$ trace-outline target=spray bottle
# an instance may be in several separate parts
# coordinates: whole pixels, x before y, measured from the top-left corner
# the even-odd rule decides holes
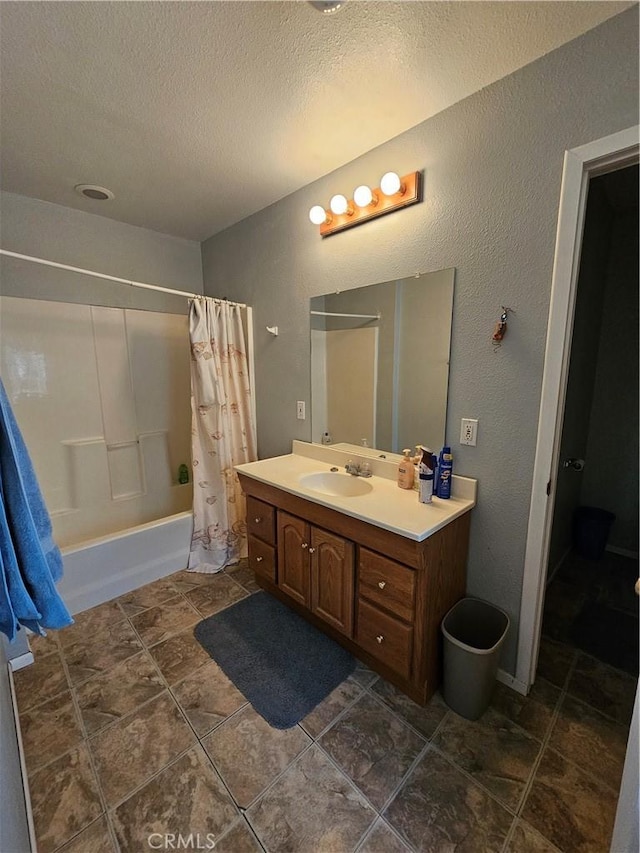
[[[432,451],[428,448],[421,446],[422,456],[419,467],[419,501],[426,504],[431,503],[433,498],[434,472],[436,465],[436,459]]]

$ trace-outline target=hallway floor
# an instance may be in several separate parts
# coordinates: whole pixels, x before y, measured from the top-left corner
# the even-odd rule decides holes
[[[608,851],[635,689],[635,679],[549,637],[543,639],[538,681],[527,699],[498,684],[492,706],[478,722],[467,721],[448,709],[438,695],[422,709],[362,665],[298,726],[285,731],[273,729],[257,714],[192,637],[194,624],[258,589],[245,565],[211,576],[180,572],[76,617],[76,625],[32,642],[37,662],[15,676],[39,853],[130,853],[177,848],[179,833],[218,853],[292,852],[321,853],[428,851],[531,853]]]

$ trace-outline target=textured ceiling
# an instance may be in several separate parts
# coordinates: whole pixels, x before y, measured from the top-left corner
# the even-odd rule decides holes
[[[128,223],[197,240],[205,239],[359,156],[467,96],[572,39],[633,4],[624,2],[349,2],[335,14],[321,14],[305,2],[6,2],[0,2],[1,181],[5,190],[104,215]],[[116,193],[112,202],[88,201],[72,191],[77,183],[102,184]]]

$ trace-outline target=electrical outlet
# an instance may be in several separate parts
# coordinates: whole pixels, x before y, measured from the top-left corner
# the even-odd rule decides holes
[[[306,420],[306,408],[305,401],[297,401],[297,419],[302,420]]]
[[[460,444],[471,446],[476,446],[477,442],[478,419],[469,419],[463,418],[461,421]]]

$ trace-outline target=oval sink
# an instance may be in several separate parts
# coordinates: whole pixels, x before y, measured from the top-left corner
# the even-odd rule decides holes
[[[364,495],[372,491],[372,484],[367,480],[349,474],[338,472],[320,472],[303,476],[299,480],[301,486],[325,495],[347,497]]]

